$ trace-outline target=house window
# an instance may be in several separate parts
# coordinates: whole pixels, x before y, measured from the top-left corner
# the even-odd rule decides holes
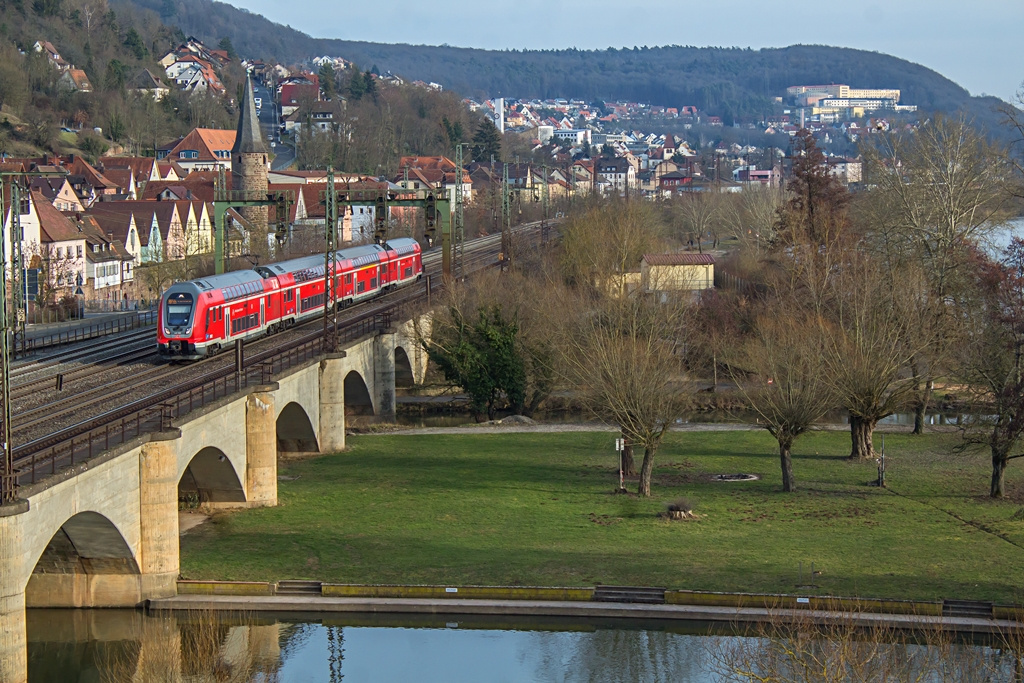
[[[79,244],[76,248],[77,256],[80,259],[83,255],[83,246]]]
[[[61,258],[63,257],[63,248],[61,247],[57,247],[56,250],[56,258],[60,259]]]
[[[198,150],[182,150],[179,154],[179,158],[184,159],[198,159]]]

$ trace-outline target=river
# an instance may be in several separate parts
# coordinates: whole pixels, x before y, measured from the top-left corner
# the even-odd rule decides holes
[[[778,674],[779,660],[764,657],[765,647],[774,642],[789,646],[798,641],[803,652],[833,666],[842,658],[856,680],[948,682],[1010,681],[1019,662],[1006,651],[981,642],[887,632],[883,638],[837,629],[844,637],[830,641],[807,622],[789,631],[797,641],[779,635],[742,638],[702,622],[668,621],[607,621],[489,616],[319,614],[233,615],[213,612],[151,616],[133,610],[38,610],[28,610],[29,676],[30,683],[127,683],[131,681],[250,683],[350,683],[388,681],[427,683],[498,682],[723,683],[737,679],[725,676],[725,668],[749,660]],[[774,680],[789,680],[793,669]]]

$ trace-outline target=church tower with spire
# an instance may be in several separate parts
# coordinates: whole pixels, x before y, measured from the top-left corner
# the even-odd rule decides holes
[[[265,199],[268,189],[268,152],[264,144],[255,103],[251,79],[247,76],[243,97],[240,103],[240,112],[235,142],[231,152],[232,164],[231,171],[233,196],[237,198],[254,199]],[[268,207],[241,207],[240,212],[242,216],[259,235],[266,235],[268,228]]]

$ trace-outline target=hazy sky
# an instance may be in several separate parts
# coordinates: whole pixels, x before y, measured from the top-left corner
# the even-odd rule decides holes
[[[317,37],[367,41],[490,48],[593,48],[671,45],[770,47],[797,44],[822,44],[880,51],[922,64],[954,80],[975,95],[985,93],[1011,100],[1024,79],[1024,0],[904,0],[841,2],[836,0],[767,2],[750,0],[645,0],[521,0],[509,2],[479,0],[451,3],[398,0],[378,2],[338,2],[334,0],[307,0],[283,3],[278,0],[228,0],[232,3]],[[852,87],[886,87],[885,83],[851,82]]]

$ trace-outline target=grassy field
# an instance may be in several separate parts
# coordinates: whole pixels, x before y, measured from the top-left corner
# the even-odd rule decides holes
[[[1006,478],[1010,499],[996,502],[987,499],[988,463],[984,454],[954,454],[957,435],[886,435],[888,490],[867,486],[876,476],[876,464],[846,462],[849,444],[847,432],[815,432],[798,440],[793,453],[798,492],[782,494],[774,441],[762,431],[672,433],[657,458],[651,500],[613,494],[617,481],[612,433],[553,433],[351,437],[349,452],[282,465],[278,507],[221,514],[181,539],[181,568],[187,578],[269,580],[306,578],[345,583],[590,586],[599,583],[726,591],[791,592],[913,599],[968,598],[1024,603],[1024,512],[1024,468],[1011,467]],[[701,518],[694,521],[667,521],[658,516],[667,501],[689,496]],[[759,474],[761,481],[713,484],[708,475],[739,472]],[[817,589],[796,589],[801,561],[806,584],[810,562],[815,564]]]

